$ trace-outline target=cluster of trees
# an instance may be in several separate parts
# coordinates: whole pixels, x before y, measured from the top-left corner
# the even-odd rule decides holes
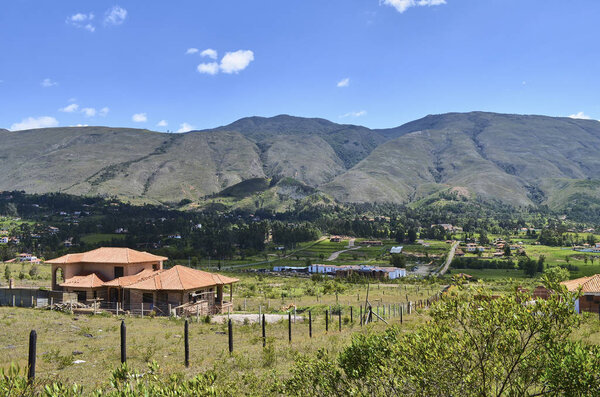
[[[451,264],[451,267],[457,269],[516,269],[515,263],[511,260],[500,260],[482,259],[474,257],[454,257]]]
[[[40,257],[51,257],[104,245],[124,246],[152,251],[176,259],[207,257],[227,259],[237,255],[243,257],[264,251],[270,234],[274,243],[291,249],[301,242],[314,240],[326,233],[368,238],[393,239],[400,243],[412,243],[418,238],[445,240],[451,237],[449,232],[434,224],[447,223],[462,227],[468,237],[478,235],[481,243],[486,244],[488,233],[507,234],[516,228],[532,224],[543,225],[552,215],[547,209],[515,211],[512,207],[501,204],[456,200],[443,206],[423,205],[416,208],[387,203],[339,204],[325,200],[315,203],[292,205],[288,211],[280,213],[259,210],[252,214],[245,211],[211,207],[201,211],[179,211],[177,205],[146,205],[138,206],[120,202],[114,198],[80,197],[57,193],[37,195],[20,192],[0,192],[0,215],[23,218],[34,223],[22,223],[11,232],[22,240],[15,250],[31,252]],[[566,226],[558,220],[552,220],[539,236],[539,242],[549,245],[563,245],[578,237],[566,232]],[[86,244],[83,236],[93,234],[114,234],[116,229],[126,229],[127,233],[118,237]],[[63,241],[72,238],[75,247],[70,249],[63,246]],[[59,227],[59,233],[46,233],[49,225]],[[6,251],[0,255],[13,254]]]
[[[544,273],[544,264],[545,258],[542,254],[537,261],[528,257],[523,257],[519,258],[518,264],[518,268],[523,271],[526,275],[530,277],[534,277],[538,273]]]
[[[297,243],[316,240],[321,236],[320,230],[308,223],[296,224],[287,224],[280,221],[276,221],[271,224],[272,236],[273,242],[276,244],[280,244],[287,248],[295,248]]]
[[[451,267],[457,269],[502,269],[513,270],[518,269],[523,271],[528,277],[533,277],[538,273],[543,273],[545,268],[545,258],[542,254],[537,261],[526,256],[521,256],[516,264],[511,260],[497,260],[483,259],[472,257],[455,257],[451,263]]]

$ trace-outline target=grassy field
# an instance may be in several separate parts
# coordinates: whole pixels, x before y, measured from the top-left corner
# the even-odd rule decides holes
[[[338,320],[335,316],[329,332],[325,332],[324,315],[313,312],[313,339],[309,338],[308,323],[298,320],[292,327],[292,343],[288,343],[288,326],[287,321],[267,325],[268,349],[263,349],[259,324],[234,325],[234,354],[230,356],[228,352],[228,338],[225,325],[192,322],[190,326],[190,368],[184,367],[183,321],[175,319],[91,316],[85,315],[80,316],[42,310],[1,307],[0,320],[3,329],[12,331],[0,333],[0,347],[4,356],[0,368],[6,368],[13,362],[22,367],[26,366],[29,330],[34,329],[38,332],[38,353],[37,376],[40,381],[57,379],[84,384],[87,390],[107,384],[111,371],[118,367],[120,358],[119,341],[120,320],[124,318],[127,328],[128,363],[143,373],[147,362],[155,359],[165,373],[181,373],[189,377],[207,369],[217,369],[220,381],[241,380],[250,373],[261,376],[275,370],[285,375],[297,354],[314,353],[321,348],[336,353],[351,340],[353,333],[379,332],[387,326],[382,322],[376,322],[366,327],[360,327],[357,317],[352,324],[346,312],[343,316],[342,332],[338,332]],[[411,329],[427,320],[427,316],[415,313],[404,316],[404,329]],[[388,318],[391,324],[399,323],[399,317]],[[73,360],[84,360],[79,364],[73,364]]]
[[[35,265],[28,263],[0,263],[0,285],[9,284],[5,277],[7,267],[11,274],[11,276],[15,281],[16,285],[23,286],[49,287],[51,283],[51,266],[43,264]],[[35,274],[32,276],[30,275],[30,271]],[[19,277],[22,272],[23,278]],[[32,268],[36,269],[32,272]]]

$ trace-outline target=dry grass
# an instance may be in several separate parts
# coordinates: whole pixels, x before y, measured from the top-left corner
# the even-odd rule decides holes
[[[163,318],[145,318],[72,315],[48,310],[1,307],[0,312],[0,323],[3,331],[0,335],[0,349],[4,356],[0,368],[7,368],[12,361],[25,368],[27,362],[28,338],[31,328],[38,332],[37,361],[38,379],[62,380],[86,385],[86,391],[107,384],[110,373],[120,364],[120,322],[123,318],[127,326],[127,340],[128,362],[142,372],[148,361],[156,360],[165,373],[182,373],[190,377],[202,371],[218,367],[230,377],[241,376],[250,372],[260,376],[273,369],[285,375],[297,354],[313,353],[322,348],[336,354],[349,343],[353,334],[359,332],[378,332],[387,326],[382,322],[377,322],[367,327],[360,327],[359,322],[347,323],[345,317],[342,332],[338,331],[337,315],[330,325],[330,333],[325,333],[324,315],[313,316],[313,339],[308,338],[308,322],[292,324],[292,344],[288,343],[287,321],[267,325],[267,337],[274,350],[263,351],[260,325],[234,325],[234,354],[230,356],[228,350],[227,326],[192,322],[190,326],[190,347],[191,365],[187,369],[184,364],[183,320]],[[405,317],[404,328],[411,329],[425,321],[426,316],[414,314]],[[85,360],[83,364],[72,364],[72,360]],[[391,323],[399,323],[398,317],[390,319]]]

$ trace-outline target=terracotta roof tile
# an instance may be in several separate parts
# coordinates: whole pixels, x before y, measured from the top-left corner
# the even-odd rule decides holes
[[[167,260],[168,258],[151,254],[146,252],[137,251],[129,248],[107,247],[103,247],[83,253],[72,254],[68,254],[61,257],[46,261],[46,263],[54,264],[77,263],[101,263],[122,264],[139,263],[161,261]]]
[[[177,265],[167,270],[159,270],[139,281],[124,287],[129,289],[150,290],[193,290],[218,285],[231,284],[240,280],[214,273],[211,273],[189,268],[181,265]]]
[[[161,272],[162,270],[155,271],[150,269],[145,269],[134,275],[124,276],[105,282],[103,286],[111,287],[115,287],[117,286],[122,287],[127,286],[153,276],[156,272]]]
[[[600,273],[595,275],[561,282],[570,292],[577,291],[580,285],[583,293],[600,293]]]
[[[80,275],[72,277],[66,280],[59,286],[64,287],[90,288],[95,288],[104,286],[105,284],[104,280],[95,273],[93,273],[86,275]]]

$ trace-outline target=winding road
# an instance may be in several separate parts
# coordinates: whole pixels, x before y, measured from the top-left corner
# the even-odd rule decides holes
[[[327,261],[332,261],[338,258],[338,257],[341,253],[353,250],[359,249],[360,247],[361,246],[355,247],[354,246],[355,239],[353,238],[349,240],[348,245],[348,249],[343,250],[335,252],[332,253],[327,259]]]
[[[454,242],[449,252],[445,263],[443,267],[436,273],[433,274],[435,275],[441,276],[446,273],[454,257],[455,251],[459,244],[458,240],[457,242]]]

